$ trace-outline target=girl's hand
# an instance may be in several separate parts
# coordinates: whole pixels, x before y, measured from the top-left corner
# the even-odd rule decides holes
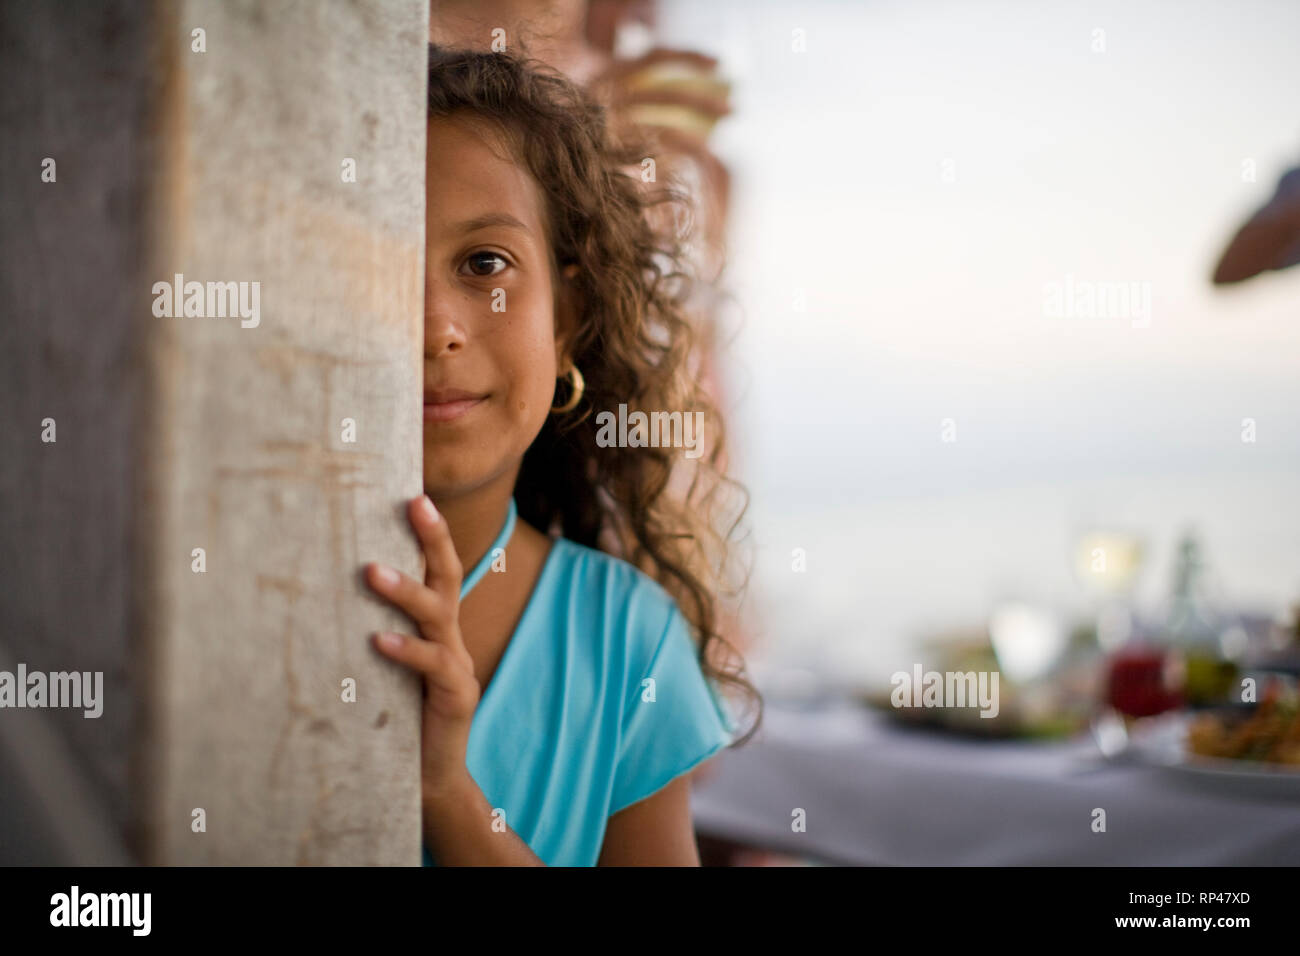
[[[466,761],[468,738],[481,689],[475,676],[473,660],[464,645],[457,618],[463,570],[446,525],[426,495],[411,501],[408,512],[427,563],[424,583],[375,562],[367,566],[367,582],[374,590],[400,608],[416,623],[420,636],[383,633],[374,636],[375,647],[387,657],[416,670],[423,677],[424,689],[421,744],[422,797],[426,803],[455,791],[469,779]]]

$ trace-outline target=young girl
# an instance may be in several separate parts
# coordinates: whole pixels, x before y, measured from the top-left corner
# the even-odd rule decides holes
[[[693,378],[691,325],[683,309],[677,239],[657,236],[651,206],[662,200],[625,172],[648,154],[612,144],[599,107],[565,80],[507,54],[431,50],[427,158],[427,250],[424,365],[424,489],[409,511],[427,565],[423,582],[372,563],[367,582],[414,620],[419,635],[375,635],[378,650],[423,675],[422,796],[425,864],[698,865],[686,773],[731,742],[736,728],[711,681],[735,684],[757,700],[753,687],[737,673],[715,669],[705,650],[720,642],[715,595],[729,542],[711,526],[718,490],[736,485],[717,471],[724,445],[718,416]],[[704,413],[706,454],[689,459],[680,445],[598,442],[598,415],[626,411]]]

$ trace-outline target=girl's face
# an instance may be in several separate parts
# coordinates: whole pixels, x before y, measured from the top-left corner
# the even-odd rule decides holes
[[[478,120],[457,117],[429,121],[427,152],[427,252],[425,294],[424,407],[424,488],[434,499],[455,497],[513,473],[544,424],[554,397],[563,352],[556,321],[568,319],[568,300],[557,295],[541,190],[526,168],[517,164],[500,141]]]

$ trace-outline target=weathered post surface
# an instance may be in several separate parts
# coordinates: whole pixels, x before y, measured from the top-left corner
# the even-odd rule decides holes
[[[363,586],[361,564],[379,559],[413,572],[419,562],[402,503],[420,492],[427,0],[278,3],[184,0],[153,5],[112,0],[98,4],[6,3],[0,10],[0,478],[0,672],[102,672],[102,715],[53,706],[0,709],[0,863],[419,864],[418,683],[370,649],[367,634],[402,622]]]

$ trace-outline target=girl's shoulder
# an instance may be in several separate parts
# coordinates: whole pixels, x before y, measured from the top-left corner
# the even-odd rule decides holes
[[[603,623],[607,630],[638,637],[645,641],[657,641],[664,636],[670,625],[684,621],[677,603],[661,584],[648,574],[621,558],[563,537],[555,537],[553,559],[557,565],[556,586],[570,604],[573,612]]]
[[[563,538],[556,538],[557,557],[564,572],[555,578],[558,593],[562,594],[570,630],[579,629],[585,653],[567,656],[576,667],[589,668],[594,685],[615,694],[620,752],[627,763],[615,788],[613,812],[630,804],[731,742],[736,725],[725,702],[701,670],[693,631],[676,601],[657,580],[623,559]],[[670,706],[650,706],[660,700]]]

